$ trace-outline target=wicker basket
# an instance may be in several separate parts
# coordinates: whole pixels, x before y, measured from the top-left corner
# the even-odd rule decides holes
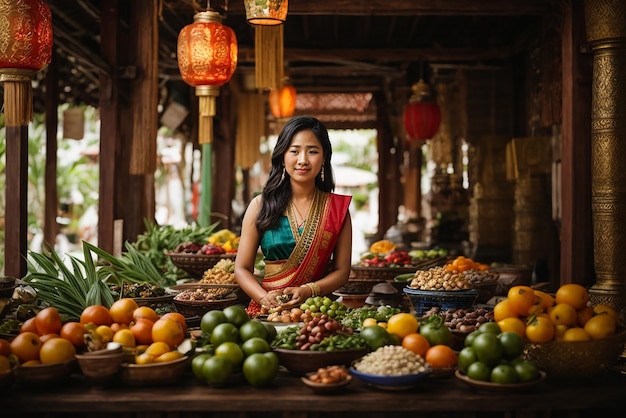
[[[175,266],[183,270],[193,277],[197,278],[201,278],[206,270],[210,269],[219,261],[223,259],[235,259],[237,253],[217,254],[212,255],[177,253],[168,253],[168,255]]]
[[[440,257],[434,259],[428,260],[408,266],[400,267],[379,267],[355,265],[351,266],[352,273],[350,278],[359,281],[373,281],[380,282],[394,279],[396,276],[404,274],[414,273],[419,270],[422,270],[441,265],[448,261],[449,257]]]
[[[238,298],[235,293],[231,293],[223,298],[207,301],[196,301],[178,300],[174,299],[174,304],[177,311],[187,318],[190,318],[198,316],[202,317],[207,312],[213,310],[220,310],[232,305],[237,304]]]
[[[423,315],[425,312],[434,307],[438,307],[443,310],[454,309],[463,309],[470,308],[474,303],[478,294],[476,289],[453,291],[430,291],[415,289],[409,287],[405,287],[404,292],[408,297],[418,317]]]
[[[548,379],[559,379],[586,378],[598,375],[615,365],[624,351],[626,340],[626,330],[622,329],[618,333],[605,339],[585,341],[552,341],[544,343],[528,343],[524,350],[524,356],[535,364],[540,369],[546,372]]]

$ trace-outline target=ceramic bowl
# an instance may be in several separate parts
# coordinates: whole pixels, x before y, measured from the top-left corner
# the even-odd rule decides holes
[[[187,369],[188,365],[188,357],[186,356],[170,362],[145,364],[143,365],[124,363],[120,366],[120,375],[123,382],[130,386],[161,386],[173,384],[181,378]]]
[[[503,384],[472,379],[457,369],[455,372],[457,378],[476,390],[490,392],[499,392],[512,393],[529,391],[543,381],[546,377],[546,373],[541,371],[538,379],[530,382]]]
[[[352,379],[352,375],[348,375],[346,379],[340,381],[335,383],[321,383],[310,380],[310,376],[316,372],[308,373],[306,375],[301,377],[302,382],[310,388],[314,393],[321,394],[329,395],[336,394],[343,392],[347,386],[351,383]]]
[[[385,390],[405,390],[413,388],[430,375],[431,371],[430,370],[420,373],[400,375],[377,375],[364,373],[357,370],[353,367],[350,368],[350,373],[368,385]]]
[[[62,382],[68,378],[75,369],[77,360],[73,359],[65,362],[45,364],[40,364],[25,366],[19,366],[14,371],[14,377],[16,382],[24,385],[45,386]]]
[[[90,382],[96,384],[102,384],[110,382],[118,373],[125,356],[123,350],[98,350],[103,352],[102,353],[76,354],[77,361],[83,375],[85,375]]]
[[[278,357],[281,365],[291,372],[297,374],[304,374],[316,371],[320,368],[336,365],[344,365],[349,366],[351,362],[361,357],[367,353],[367,349],[356,349],[328,351],[315,351],[290,349],[272,348]]]

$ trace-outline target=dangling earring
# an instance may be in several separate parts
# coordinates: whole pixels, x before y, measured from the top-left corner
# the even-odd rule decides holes
[[[283,169],[281,176],[280,183],[282,183],[284,181],[285,177],[285,172],[286,170],[284,166]]]
[[[320,174],[321,181],[324,182],[324,168],[323,166]]]

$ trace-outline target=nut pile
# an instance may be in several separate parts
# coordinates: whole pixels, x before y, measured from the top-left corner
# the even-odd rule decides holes
[[[197,288],[195,289],[188,289],[181,292],[176,295],[174,299],[178,301],[210,301],[219,300],[232,293],[232,289],[228,288]]]
[[[213,267],[205,271],[201,280],[199,280],[199,283],[212,284],[232,284],[236,283],[235,279],[234,268],[235,265],[234,260],[228,259],[222,259],[216,263]]]
[[[427,270],[420,270],[416,271],[415,275],[411,280],[409,287],[420,290],[443,291],[455,291],[472,289],[474,284],[481,283],[485,281],[490,281],[497,280],[497,274],[491,272],[471,270],[457,273],[448,271],[442,267],[433,267]]]
[[[348,378],[349,373],[345,366],[335,365],[323,368],[319,368],[316,372],[308,376],[309,380],[317,383],[330,384],[342,382]]]
[[[485,308],[450,309],[444,310],[438,307],[433,307],[424,313],[424,318],[434,314],[437,314],[443,317],[445,325],[452,330],[467,333],[474,331],[484,322],[489,322],[494,320],[494,315],[493,310]]]
[[[401,346],[387,345],[377,349],[377,350],[366,355],[354,363],[353,367],[359,372],[376,375],[389,376],[405,375],[423,373],[428,370],[428,366],[424,359],[419,355]]]

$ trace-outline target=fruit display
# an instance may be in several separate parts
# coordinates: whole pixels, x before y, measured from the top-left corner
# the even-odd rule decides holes
[[[198,283],[215,284],[236,284],[234,270],[235,265],[234,260],[228,259],[222,259],[217,262],[214,266],[209,269],[205,271],[202,277]]]
[[[488,265],[474,262],[472,259],[462,256],[458,256],[455,260],[442,266],[433,267],[426,270],[420,270],[416,271],[414,276],[409,283],[408,287],[415,289],[427,291],[453,291],[473,289],[478,284],[488,282],[496,282],[498,275],[488,271]]]

